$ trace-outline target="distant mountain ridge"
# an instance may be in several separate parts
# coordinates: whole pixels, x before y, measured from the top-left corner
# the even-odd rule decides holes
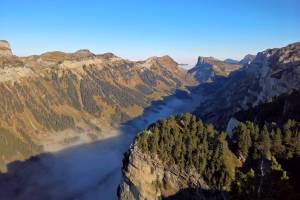
[[[232,72],[242,67],[242,65],[238,64],[227,63],[223,61],[217,59],[213,57],[203,57],[199,56],[198,59],[197,64],[191,69],[188,72],[195,77],[195,79],[199,81],[201,83],[209,82],[213,82],[216,78],[221,77],[225,77],[229,75]]]
[[[211,122],[223,128],[225,128],[230,116],[234,113],[242,109],[246,109],[261,102],[271,97],[290,92],[294,89],[300,88],[300,43],[298,42],[285,47],[266,50],[257,54],[254,60],[249,64],[244,65],[241,69],[232,73],[227,78],[209,85],[201,85],[196,89],[205,96],[205,101],[201,103],[199,107],[195,112],[202,119],[207,122]]]
[[[255,56],[255,55],[248,54],[244,56],[241,60],[237,60],[229,58],[224,60],[225,63],[232,64],[240,64],[242,65],[249,64],[254,60]]]
[[[255,55],[247,54],[244,58],[239,61],[239,63],[243,65],[248,64],[249,64],[255,59]]]
[[[216,79],[212,82],[202,83],[191,92],[201,94],[200,105],[194,113],[205,121],[203,122],[192,115],[187,113],[160,120],[150,126],[138,134],[128,151],[124,154],[122,172],[123,178],[119,186],[118,195],[120,200],[165,199],[238,199],[299,199],[300,124],[299,120],[300,98],[300,43],[296,43],[280,48],[268,49],[257,54],[254,60],[246,64],[240,69],[221,79]],[[205,59],[200,58],[201,67],[212,69],[211,64],[217,60],[210,57]],[[223,132],[230,118],[235,120],[230,133]],[[214,125],[219,131],[214,129]]]
[[[189,73],[193,75],[200,83],[211,82],[212,82],[216,79],[226,77],[231,73],[241,68],[245,65],[251,63],[255,57],[254,55],[249,54],[239,61],[234,59],[228,58],[223,61],[213,57],[203,57],[199,56],[198,59],[197,63],[194,67],[189,70]]]
[[[11,55],[11,50],[1,51],[0,62],[0,135],[4,138],[0,144],[7,150],[0,153],[0,163],[2,169],[5,162],[15,159],[22,159],[42,150],[55,150],[67,145],[90,141],[108,136],[108,132],[113,134],[113,128],[118,126],[122,122],[138,115],[152,101],[170,93],[179,88],[196,83],[170,56],[153,57],[146,60],[136,62],[121,58],[111,53],[97,55],[84,48],[72,53],[68,53],[56,51],[25,57],[19,57]],[[2,42],[6,49],[10,46],[7,42]]]

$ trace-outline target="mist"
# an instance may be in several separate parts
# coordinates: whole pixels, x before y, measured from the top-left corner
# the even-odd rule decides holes
[[[194,108],[195,102],[190,98],[181,98],[175,95],[166,98],[162,101],[154,103],[149,107],[145,109],[142,115],[122,125],[119,130],[119,135],[108,139],[104,139],[93,143],[74,146],[55,153],[45,153],[23,162],[15,162],[8,165],[8,172],[5,174],[0,174],[0,199],[21,199],[19,200],[29,199],[33,200],[38,199],[78,199],[83,200],[98,199],[113,200],[117,199],[117,187],[121,180],[121,169],[123,154],[129,147],[137,132],[142,130],[155,121],[173,114],[190,111]]]

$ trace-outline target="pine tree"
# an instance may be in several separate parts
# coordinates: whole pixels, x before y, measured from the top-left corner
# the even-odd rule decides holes
[[[290,129],[292,125],[292,121],[291,120],[287,120],[289,121],[284,125],[284,134],[283,143],[285,147],[285,158],[287,159],[292,158],[293,154],[292,145],[291,146],[292,138],[292,133]]]
[[[273,136],[272,142],[272,146],[271,151],[272,149],[272,154],[280,156],[283,154],[284,150],[284,146],[282,144],[282,136],[281,131],[278,127],[276,130],[276,131]]]
[[[271,149],[271,141],[268,130],[266,126],[264,126],[262,131],[261,134],[261,141],[260,141],[261,143],[262,157],[269,159],[271,158],[270,147]]]

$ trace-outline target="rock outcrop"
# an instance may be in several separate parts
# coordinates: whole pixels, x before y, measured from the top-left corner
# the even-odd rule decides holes
[[[243,65],[248,64],[249,64],[255,59],[255,55],[247,54],[244,58],[239,61],[239,63]]]
[[[299,195],[298,173],[299,157],[299,100],[300,94],[299,90],[281,96],[268,103],[263,104],[239,113],[237,116],[241,123],[234,118],[230,120],[228,127],[234,133],[226,139],[226,133],[214,132],[212,125],[205,125],[200,121],[195,120],[190,114],[184,114],[157,121],[137,136],[131,148],[124,155],[122,172],[123,176],[118,192],[119,200],[194,199],[243,199],[249,197],[249,199],[256,199],[260,197],[271,199],[283,199],[288,194],[282,188],[289,189],[290,199],[298,199]],[[286,174],[291,175],[287,179]]]
[[[0,56],[11,56],[12,54],[11,48],[9,43],[5,40],[0,40]]]
[[[220,200],[227,199],[226,192],[221,192],[217,190],[211,190],[211,189],[200,174],[195,171],[193,172],[187,173],[180,170],[176,167],[171,167],[171,168],[158,159],[154,159],[143,153],[136,147],[132,147],[128,159],[128,163],[123,170],[123,178],[118,190],[118,198],[121,200],[154,200],[167,199],[172,200],[183,199]]]
[[[203,57],[199,56],[198,59],[196,66],[189,70],[189,73],[193,75],[200,83],[211,82],[213,82],[216,78],[221,77],[226,77],[232,72],[240,68],[241,66],[240,64],[236,63],[230,63],[222,61],[212,57]]]
[[[187,113],[170,117],[159,121],[151,125],[145,130],[138,134],[129,150],[124,155],[122,172],[123,178],[118,191],[119,200],[143,200],[174,199],[185,196],[183,199],[224,199],[235,176],[235,170],[241,163],[228,147],[225,134],[215,131],[211,125],[206,125],[200,120],[190,114]]]
[[[164,164],[161,160],[152,158],[148,155],[143,153],[139,150],[137,146],[133,146],[130,150],[130,154],[128,158],[128,163],[123,171],[123,180],[120,186],[118,191],[119,199],[124,200],[156,200],[166,197],[174,195],[183,189],[198,185],[202,185],[202,189],[209,188],[205,182],[202,179],[198,173],[188,174],[181,171],[177,167],[170,168]],[[199,189],[199,198],[204,196]]]
[[[249,64],[244,65],[244,67],[228,76],[225,80],[222,80],[222,84],[215,83],[209,86],[205,85],[199,86],[198,90],[207,98],[194,113],[200,116],[204,121],[213,123],[224,129],[231,116],[236,112],[242,109],[246,109],[252,106],[256,105],[260,102],[272,97],[300,88],[300,43],[295,43],[282,48],[269,49],[257,54],[254,60]]]

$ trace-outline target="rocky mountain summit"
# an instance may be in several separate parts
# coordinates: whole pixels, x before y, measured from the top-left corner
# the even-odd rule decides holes
[[[221,79],[225,77],[229,76],[229,74],[239,69],[244,66],[244,65],[249,64],[254,60],[255,56],[250,54],[248,54],[242,59],[240,61],[232,59],[225,59],[224,61],[217,59],[213,57],[203,57],[199,56],[198,59],[197,64],[193,68],[189,70],[189,73],[193,75],[200,83],[213,82],[217,79]]]
[[[220,82],[217,81],[210,85],[200,85],[198,89],[206,98],[195,112],[199,116],[206,122],[211,122],[219,126],[224,128],[232,114],[242,109],[246,109],[270,98],[300,88],[300,43],[294,43],[282,48],[269,49],[257,54],[254,60],[249,64],[244,65],[244,67],[239,70],[232,73],[225,79]]]
[[[174,60],[168,56],[150,58],[144,61],[136,62],[121,58],[110,53],[97,55],[85,49],[70,53],[56,51],[25,57],[11,56],[8,42],[1,41],[1,50],[0,65],[0,134],[3,139],[1,145],[5,150],[0,153],[2,167],[4,162],[23,158],[40,151],[47,150],[56,150],[67,145],[90,141],[108,136],[109,131],[112,135],[114,130],[120,123],[140,114],[147,105],[153,100],[158,99],[165,95],[170,94],[177,89],[196,83]]]
[[[0,56],[11,56],[12,54],[11,48],[9,43],[5,40],[0,40]]]
[[[243,65],[248,64],[249,64],[255,59],[255,55],[247,54],[244,58],[239,61],[239,63]]]
[[[199,56],[198,59],[197,64],[193,68],[189,70],[189,73],[193,75],[200,83],[211,82],[220,77],[226,77],[232,72],[238,69],[242,66],[238,63],[230,63],[223,61],[217,59],[213,57],[203,57]]]

